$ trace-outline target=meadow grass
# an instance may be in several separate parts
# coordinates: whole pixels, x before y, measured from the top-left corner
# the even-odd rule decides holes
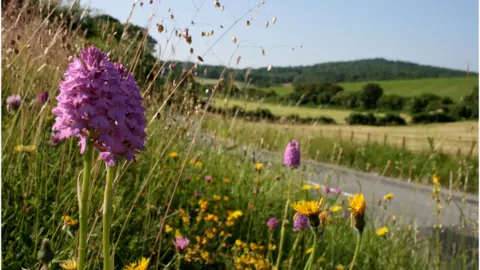
[[[351,228],[345,197],[322,194],[314,188],[309,192],[303,189],[302,179],[310,171],[294,170],[291,174],[281,164],[265,164],[259,172],[249,158],[240,151],[227,151],[219,145],[196,136],[202,119],[198,117],[180,117],[166,106],[150,101],[147,110],[147,150],[138,155],[136,162],[122,163],[115,172],[111,237],[113,244],[115,269],[120,269],[143,257],[150,259],[150,269],[270,269],[278,254],[279,228],[269,231],[265,222],[271,217],[280,218],[286,198],[286,181],[293,176],[293,200],[326,198],[326,209],[330,210],[324,232],[319,239],[314,256],[314,269],[346,269],[353,258],[357,232]],[[56,104],[54,96],[58,94],[58,86],[71,55],[78,56],[81,42],[90,43],[78,36],[69,37],[73,51],[66,50],[59,39],[52,37],[56,31],[62,32],[65,26],[60,23],[43,24],[31,11],[20,16],[6,16],[1,20],[6,26],[2,43],[2,48],[10,48],[13,38],[24,50],[18,51],[5,49],[2,54],[2,101],[15,92],[22,95],[23,101],[18,110],[7,110],[5,102],[2,102],[2,199],[2,269],[32,269],[42,267],[36,257],[43,239],[48,238],[55,253],[51,269],[60,269],[59,264],[78,255],[78,224],[67,222],[65,216],[78,221],[77,184],[82,175],[82,162],[77,139],[71,139],[56,145],[50,141],[54,116],[51,111]],[[463,250],[453,258],[439,258],[438,242],[433,239],[420,237],[417,228],[399,227],[390,218],[396,213],[382,213],[382,220],[374,216],[371,203],[367,202],[366,225],[355,269],[428,269],[441,264],[449,266],[478,267],[477,261],[465,261],[466,256],[475,251]],[[86,264],[88,269],[102,269],[102,209],[105,178],[105,163],[95,154],[88,202],[88,239]],[[292,232],[293,209],[289,209],[281,269],[301,269],[306,264],[313,241],[309,231]],[[287,135],[266,127],[267,143],[275,150],[284,147]],[[300,137],[303,156],[331,145],[319,140],[313,144]],[[179,234],[190,238],[189,248],[183,252],[176,252],[173,241]],[[48,90],[51,97],[48,103],[41,105],[35,101],[37,92]],[[390,231],[382,236],[376,235],[376,229],[387,226]],[[245,135],[234,132],[236,139],[246,141]],[[161,116],[156,118],[159,108],[163,108]],[[329,208],[336,205],[340,208],[336,211]],[[257,135],[251,134],[250,141]]]
[[[402,96],[410,97],[417,96],[424,93],[432,93],[444,97],[448,97],[457,102],[463,97],[471,92],[472,87],[478,86],[478,77],[471,77],[467,79],[466,77],[454,77],[450,78],[428,78],[424,79],[402,80],[376,81],[372,82],[377,83],[384,89],[384,94],[396,94]],[[338,84],[343,87],[345,91],[360,91],[367,82],[344,82]],[[276,92],[280,95],[287,95],[293,92],[294,90],[293,86],[273,86],[269,88],[260,88],[266,91],[274,90]]]

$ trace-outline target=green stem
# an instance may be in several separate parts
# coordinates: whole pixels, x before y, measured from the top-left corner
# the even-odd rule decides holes
[[[86,149],[84,153],[84,159],[83,180],[81,192],[79,195],[80,196],[79,206],[80,214],[79,221],[80,225],[79,232],[79,241],[78,256],[77,269],[82,270],[85,268],[86,248],[87,244],[88,222],[88,203],[89,191],[91,172],[93,160],[93,147],[91,143],[87,141]]]
[[[313,249],[308,260],[306,265],[305,268],[306,269],[310,270],[312,266],[312,262],[313,263],[316,251],[317,241],[317,234],[313,228],[311,226],[310,228],[313,234],[314,240],[313,245]]]
[[[293,169],[290,169],[289,185],[288,192],[288,196],[284,211],[284,213],[282,221],[281,235],[278,252],[276,264],[276,269],[280,269],[280,266],[282,254],[283,245],[284,243],[285,229],[289,206],[291,198],[291,193],[293,178],[292,173],[293,175]]]
[[[358,232],[357,239],[357,241],[354,255],[353,259],[349,268],[351,270],[353,270],[360,248],[361,241],[362,237],[362,233]]]
[[[295,252],[302,235],[303,235],[303,233],[302,231],[298,232],[298,233],[292,248],[292,253],[289,260],[289,264],[288,268],[289,270],[293,268],[292,267],[294,259]]]
[[[269,239],[267,245],[268,250],[266,258],[268,259],[266,260],[269,260],[274,261],[270,259],[271,255],[271,251],[270,247],[273,235],[273,229],[269,234]]]
[[[103,246],[104,266],[104,270],[113,270],[113,267],[110,254],[110,228],[111,224],[110,224],[112,212],[112,189],[114,177],[114,173],[115,167],[110,165],[107,170],[107,177],[104,196],[103,215]]]

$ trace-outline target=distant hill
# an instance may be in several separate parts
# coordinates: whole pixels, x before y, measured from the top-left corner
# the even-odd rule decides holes
[[[402,61],[393,61],[380,58],[350,61],[332,62],[317,64],[309,66],[275,67],[270,71],[265,68],[252,69],[249,75],[252,84],[261,87],[272,85],[278,85],[286,83],[293,83],[332,82],[336,83],[345,82],[358,82],[409,79],[442,78],[449,77],[460,77],[466,75],[466,71],[431,66]],[[202,76],[212,79],[217,79],[220,75],[224,67],[218,66],[202,65],[208,69],[208,73]],[[239,69],[237,70],[231,70],[237,81],[244,81],[247,69]],[[471,73],[472,76],[478,76],[478,73]]]

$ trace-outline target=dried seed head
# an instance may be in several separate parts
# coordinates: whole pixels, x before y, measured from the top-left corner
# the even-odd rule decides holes
[[[212,30],[211,29],[210,35],[213,36],[214,35],[214,31]]]
[[[159,33],[162,33],[164,30],[164,26],[161,24],[157,24],[157,29]]]
[[[236,43],[237,40],[235,36],[232,37],[232,42],[235,43]]]
[[[171,21],[172,20],[174,20],[174,15],[172,13],[170,16]]]
[[[21,40],[21,36],[19,35],[17,35],[16,38],[19,42]]]
[[[203,37],[207,34],[206,33],[202,31],[201,33],[201,37]]]
[[[220,5],[220,9],[223,13],[224,9],[224,6],[222,5]]]
[[[199,61],[204,62],[203,58],[201,56],[197,56],[197,57]]]
[[[277,19],[276,17],[273,17],[272,22],[272,24],[276,24],[275,23]]]
[[[240,62],[241,58],[241,56],[238,56],[236,62],[237,66]]]
[[[262,6],[265,2],[264,0],[261,0],[261,1]]]
[[[153,0],[150,0],[149,3],[149,4],[153,4]]]
[[[267,69],[267,71],[270,71],[272,69],[272,65],[269,65]]]
[[[214,7],[220,7],[221,6],[218,0],[214,0]]]
[[[188,36],[184,39],[186,39],[187,44],[191,44],[192,43],[192,39],[191,36]]]
[[[12,39],[10,42],[11,46],[14,46],[16,43],[16,41]]]
[[[169,14],[171,12],[171,8],[169,8],[168,11]]]
[[[262,47],[262,55],[265,55],[265,51]]]
[[[265,25],[266,28],[268,28],[269,24],[268,20]]]
[[[143,2],[140,2],[140,6],[143,7]]]
[[[246,26],[248,27],[250,25],[250,21],[248,20],[246,20]]]
[[[190,48],[190,54],[193,54],[194,50],[193,48]]]

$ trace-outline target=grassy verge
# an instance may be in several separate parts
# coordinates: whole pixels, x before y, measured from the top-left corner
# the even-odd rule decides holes
[[[237,119],[234,121],[230,119],[222,120],[214,116],[204,124],[206,128],[222,136],[234,139],[237,143],[251,145],[259,148],[263,147],[273,151],[282,151],[285,144],[292,138],[298,139],[304,146],[304,154],[306,158],[324,162],[333,163],[365,171],[372,171],[390,176],[422,182],[428,181],[432,174],[432,168],[436,168],[441,176],[442,184],[448,188],[450,173],[453,173],[453,188],[465,190],[463,179],[466,173],[471,180],[466,189],[471,192],[478,192],[478,156],[469,157],[448,155],[435,150],[411,151],[373,140],[369,142],[350,141],[350,134],[340,135],[334,132],[329,136],[320,133],[310,126],[283,126],[274,124],[258,123],[251,123]]]

